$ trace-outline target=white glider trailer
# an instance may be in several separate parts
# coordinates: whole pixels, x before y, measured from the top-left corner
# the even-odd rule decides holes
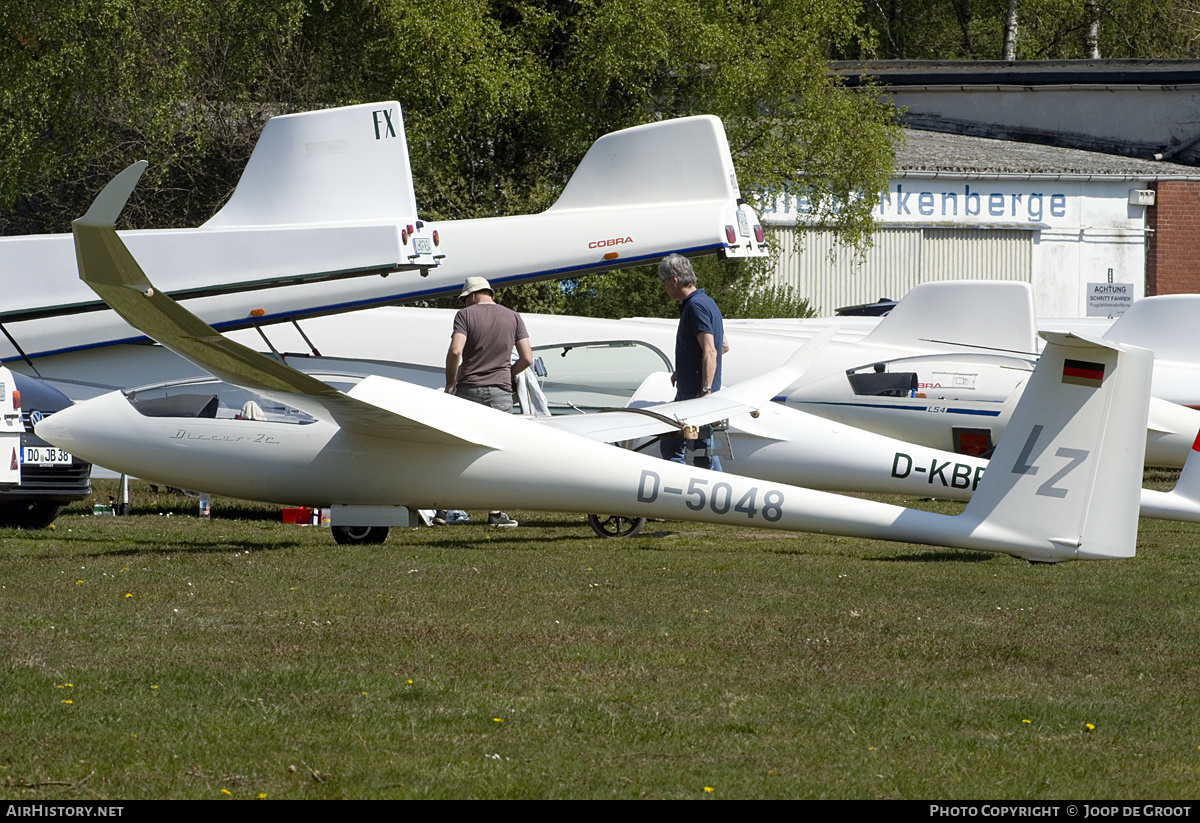
[[[268,122],[232,198],[213,218],[199,228],[119,232],[156,284],[212,326],[226,331],[267,326],[297,330],[297,319],[458,293],[469,276],[485,276],[497,287],[655,263],[669,254],[761,257],[768,254],[758,217],[741,198],[723,124],[713,116],[689,117],[635,127],[603,136],[590,148],[553,206],[539,214],[455,221],[423,222],[417,216],[401,114],[397,103],[378,103],[274,118]],[[198,369],[152,342],[113,313],[79,280],[70,235],[0,239],[0,279],[9,295],[0,314],[0,362],[47,380],[76,401],[113,389],[192,376]]]

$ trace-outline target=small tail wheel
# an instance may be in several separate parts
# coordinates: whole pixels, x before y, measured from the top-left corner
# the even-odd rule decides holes
[[[646,518],[611,515],[600,515],[588,514],[587,519],[588,523],[597,536],[604,538],[627,537],[632,537],[640,533],[646,522]]]

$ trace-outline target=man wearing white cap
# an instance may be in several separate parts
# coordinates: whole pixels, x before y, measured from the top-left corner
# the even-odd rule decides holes
[[[528,332],[519,314],[494,302],[492,290],[488,281],[481,277],[468,277],[459,296],[464,305],[454,318],[452,339],[446,357],[446,392],[506,412],[512,412],[513,379],[534,362]],[[489,526],[516,526],[517,522],[502,512],[494,511],[489,514]],[[511,362],[511,353],[515,345],[518,356],[515,362]]]

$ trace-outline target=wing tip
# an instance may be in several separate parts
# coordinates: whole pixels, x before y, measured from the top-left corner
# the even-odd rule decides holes
[[[83,216],[75,220],[72,225],[92,227],[114,227],[117,218],[127,203],[133,191],[148,165],[148,161],[142,160],[134,163],[114,177],[95,198],[88,210]]]

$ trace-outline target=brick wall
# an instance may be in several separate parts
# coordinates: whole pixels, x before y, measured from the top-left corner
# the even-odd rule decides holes
[[[1147,226],[1151,231],[1147,243],[1147,296],[1186,293],[1200,293],[1200,182],[1160,181],[1153,184],[1156,193],[1156,204],[1147,209]]]

